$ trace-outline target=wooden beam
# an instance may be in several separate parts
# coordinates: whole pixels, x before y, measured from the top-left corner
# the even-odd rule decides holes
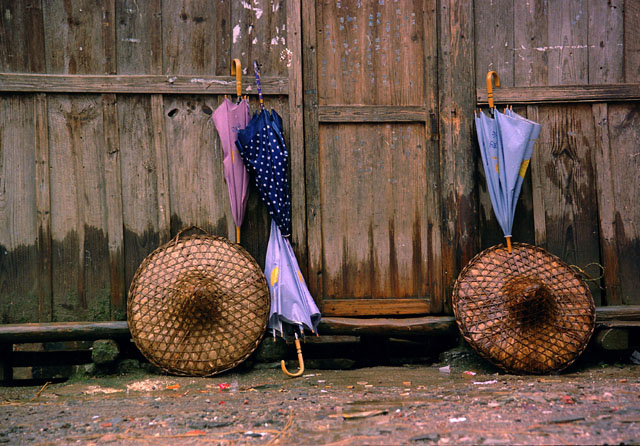
[[[127,93],[150,94],[236,94],[235,77],[225,76],[200,77],[196,76],[144,75],[67,75],[12,73],[0,73],[0,92],[24,92],[33,93],[37,92],[64,93],[114,93],[118,94]],[[289,80],[284,77],[271,77],[267,76],[261,78],[262,91],[264,95],[289,95]],[[255,78],[247,76],[242,81],[244,86],[252,86],[251,91],[257,93]]]
[[[304,275],[308,276],[307,262],[306,223],[305,176],[305,156],[302,84],[303,80],[302,71],[302,43],[301,20],[301,0],[289,0],[287,4],[287,38],[288,48],[291,52],[291,59],[287,61],[290,89],[288,97],[289,107],[289,145],[291,182],[295,187],[291,188],[292,239],[295,252]]]
[[[430,313],[430,301],[427,299],[390,299],[328,299],[323,301],[322,311],[323,315],[332,316],[369,316],[392,315],[425,314]]]
[[[318,106],[318,118],[320,122],[338,123],[347,122],[424,122],[428,120],[428,112],[427,107],[423,106],[377,106]]]
[[[91,340],[113,338],[125,338],[130,336],[129,328],[126,321],[116,321],[114,322],[68,322],[46,323],[8,324],[0,325],[0,344],[42,342],[49,342],[69,340]]]
[[[612,321],[616,320],[621,321],[640,321],[640,305],[619,305],[615,306],[598,307],[596,310],[597,322],[603,322]]]
[[[317,328],[321,336],[328,335],[373,335],[396,336],[413,336],[438,334],[449,335],[457,335],[457,329],[455,318],[451,316],[429,316],[423,317],[395,319],[389,318],[379,318],[371,319],[336,317],[324,317]]]
[[[499,104],[519,105],[553,103],[607,102],[616,101],[635,101],[640,99],[640,83],[632,84],[616,84],[565,86],[523,87],[507,87],[494,89],[494,103]],[[487,89],[478,88],[476,92],[476,105],[488,105]]]

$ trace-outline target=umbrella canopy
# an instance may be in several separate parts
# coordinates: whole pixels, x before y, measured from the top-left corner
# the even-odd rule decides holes
[[[282,123],[282,119],[275,110],[268,111],[264,109],[261,100],[261,110],[253,116],[251,120],[243,130],[238,131],[238,139],[236,144],[247,167],[253,175],[255,183],[262,198],[266,205],[270,215],[274,219],[281,230],[283,237],[291,236],[291,215],[290,192],[287,176],[288,164],[288,153],[285,143]],[[256,76],[258,76],[256,67]],[[261,92],[259,88],[259,96]]]
[[[540,125],[521,116],[511,110],[506,110],[504,114],[493,108],[493,118],[487,116],[482,112],[475,118],[478,141],[488,188],[493,208],[497,219],[509,244],[512,231],[516,205],[522,186],[523,180],[531,158],[534,144],[540,132]]]
[[[246,165],[252,172],[256,186],[271,216],[277,223],[285,237],[290,236],[291,232],[291,218],[290,191],[287,177],[288,155],[282,132],[282,120],[275,110],[260,110],[251,120],[245,129],[238,132],[237,146]]]
[[[289,240],[283,237],[277,224],[272,220],[270,237],[267,250],[266,259],[265,275],[268,281],[271,297],[271,308],[268,328],[275,333],[285,338],[291,338],[298,334],[303,334],[305,329],[315,333],[321,318],[320,312],[308,290]]]
[[[215,125],[221,140],[224,154],[223,164],[224,168],[224,174],[228,189],[233,218],[236,228],[236,242],[240,243],[240,229],[245,213],[248,199],[249,183],[249,176],[236,145],[238,131],[246,127],[249,122],[249,104],[245,99],[236,104],[225,98],[223,102],[215,111],[212,116]]]

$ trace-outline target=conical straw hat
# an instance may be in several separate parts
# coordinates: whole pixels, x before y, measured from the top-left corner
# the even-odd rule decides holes
[[[541,374],[560,370],[573,363],[586,347],[595,327],[595,305],[587,285],[572,268],[555,256],[540,248],[516,242],[510,255],[502,244],[492,247],[475,256],[460,274],[454,286],[452,304],[458,326],[465,340],[481,355],[494,364],[509,372]]]
[[[134,342],[148,360],[168,372],[181,375],[209,376],[234,367],[246,359],[258,346],[267,325],[270,300],[267,282],[259,266],[244,248],[221,237],[202,235],[191,235],[170,241],[147,256],[138,269],[131,284],[127,309],[127,319]]]

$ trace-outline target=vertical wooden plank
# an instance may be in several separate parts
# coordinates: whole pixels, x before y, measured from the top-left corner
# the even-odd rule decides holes
[[[306,279],[311,292],[322,311],[322,300],[324,296],[323,276],[322,237],[322,213],[319,176],[320,167],[319,158],[318,111],[317,46],[316,3],[312,0],[302,0],[302,10],[306,12],[302,16],[302,39],[304,51],[302,55],[304,102],[303,100],[304,118],[306,183],[307,198],[306,196],[308,261],[309,274]]]
[[[2,0],[0,4],[0,43],[0,72],[26,72],[35,73],[44,72],[44,35],[42,9],[39,1],[29,2],[19,2]]]
[[[547,85],[549,68],[548,49],[548,0],[529,0],[525,2],[514,0],[514,61],[514,86],[534,86]]]
[[[291,181],[292,221],[292,239],[295,253],[305,276],[307,276],[306,219],[305,189],[304,142],[302,80],[302,46],[300,0],[287,0],[287,34],[288,48],[291,53],[291,59],[284,62],[288,65],[289,81],[289,93],[288,97],[289,113],[289,145]]]
[[[38,322],[48,322],[52,320],[52,264],[51,211],[49,138],[47,112],[47,95],[42,93],[35,96],[34,108],[35,144],[36,170],[35,169],[36,191],[37,225],[38,267]]]
[[[442,265],[441,261],[442,243],[441,211],[442,203],[441,195],[440,160],[438,124],[438,35],[437,31],[438,15],[437,0],[426,1],[423,12],[424,34],[424,65],[425,85],[424,98],[429,114],[428,120],[425,124],[426,163],[425,169],[427,185],[426,202],[426,217],[427,233],[426,237],[428,294],[430,299],[430,312],[435,313],[443,312],[444,296],[442,277]]]
[[[591,107],[587,105],[559,106],[546,106],[538,111],[538,119],[542,126],[541,134],[537,143],[538,155],[536,162],[541,161],[535,168],[542,170],[542,178],[539,178],[544,199],[545,225],[547,241],[547,249],[569,263],[582,267],[590,263],[600,262],[599,244],[597,235],[599,231],[597,205],[595,200],[597,196],[594,180],[596,174],[593,159],[595,133]],[[599,302],[600,288],[592,285],[591,290],[595,300]]]
[[[170,239],[171,233],[171,208],[169,184],[169,170],[165,121],[163,96],[155,94],[151,96],[151,111],[153,134],[153,143],[155,159],[157,190],[158,222],[159,242],[164,243]]]
[[[0,100],[0,115],[2,119],[0,126],[0,323],[37,322],[39,315],[37,229],[36,187],[35,178],[36,165],[34,145],[35,140],[33,115],[34,107],[33,95],[1,95]]]
[[[122,187],[122,182],[120,158],[120,144],[116,95],[112,94],[102,95],[103,107],[104,147],[104,164],[107,228],[107,233],[109,252],[109,265],[111,294],[110,305],[112,319],[119,320],[126,318],[125,293],[124,250]]]
[[[239,58],[246,69],[245,74],[253,75],[253,61],[257,60],[262,65],[260,73],[264,76],[288,76],[288,68],[280,59],[280,53],[289,46],[287,16],[288,6],[286,0],[275,0],[268,2],[248,2],[231,1],[231,16],[230,39],[228,46],[230,50],[231,58]]]
[[[623,45],[624,39],[624,15],[623,0],[610,0],[606,2],[598,0],[589,0],[588,6],[589,14],[588,48],[589,64],[589,84],[620,83],[624,82],[624,49]]]
[[[169,185],[171,208],[171,228],[173,234],[185,226],[197,225],[217,235],[233,238],[235,233],[229,205],[228,192],[224,179],[222,150],[218,147],[219,139],[215,134],[210,112],[216,106],[207,104],[202,97],[192,96],[165,96],[165,125],[168,151]],[[205,113],[206,106],[210,114]]]
[[[548,45],[540,49],[548,53],[548,65],[549,69],[548,80],[550,85],[587,84],[589,72],[588,61],[588,0],[567,0],[563,1],[550,1],[548,5]]]
[[[484,88],[486,81],[487,72],[493,70],[499,74],[502,86],[509,87],[514,85],[514,0],[475,0],[474,5],[475,31],[475,50],[476,84]]]
[[[116,9],[116,18],[117,32],[116,47],[117,69],[119,74],[162,74],[162,13],[161,0],[121,0]]]
[[[640,139],[640,103],[630,103],[608,104],[608,119],[610,140],[611,174],[613,182],[613,195],[615,199],[615,218],[614,223],[618,262],[617,275],[620,293],[617,300],[624,305],[640,305],[640,236],[640,206],[638,206],[638,191],[640,191],[640,151],[637,143]]]
[[[51,222],[54,258],[52,266],[53,274],[53,308],[54,320],[104,320],[110,318],[110,280],[108,234],[107,226],[104,167],[104,130],[101,104],[94,96],[72,95],[48,96],[52,207]]]
[[[158,167],[157,144],[162,147],[162,142],[156,140],[153,124],[151,98],[158,95],[133,95],[118,97],[118,117],[120,145],[120,164],[122,175],[122,205],[123,209],[125,281],[127,290],[136,270],[145,257],[159,245],[160,202],[158,192],[159,182],[157,176],[162,174],[162,168]],[[167,214],[167,229],[169,219]],[[169,238],[168,232],[164,235]],[[167,204],[163,204],[163,210]],[[161,178],[160,183],[164,184]]]
[[[474,173],[476,157],[472,149],[473,143],[473,110],[475,105],[474,86],[469,84],[469,79],[475,79],[473,66],[467,62],[473,59],[474,28],[473,11],[473,2],[466,0],[462,1],[444,0],[440,4],[440,47],[441,63],[439,63],[440,142],[441,182],[442,186],[443,212],[442,256],[445,311],[451,313],[451,290],[459,272],[477,251],[478,246],[477,233],[477,204]]]
[[[604,281],[605,289],[603,302],[609,305],[619,305],[621,301],[621,286],[618,268],[620,261],[618,257],[617,243],[615,231],[615,214],[616,206],[613,185],[613,173],[611,159],[611,147],[609,135],[608,108],[606,103],[592,104],[593,115],[595,130],[595,140],[594,155],[597,178],[597,199],[600,229],[600,250],[604,272]]]
[[[624,58],[624,78],[627,83],[635,83],[640,82],[640,3],[632,0],[628,0],[624,2]]]
[[[43,2],[44,18],[46,24],[45,29],[46,68],[48,73],[81,74],[99,74],[103,72],[104,66],[102,9],[95,7],[95,3],[91,0],[79,0],[71,2],[60,0],[49,0]]]
[[[531,167],[532,189],[534,229],[534,239],[536,245],[547,249],[546,221],[545,206],[545,197],[543,187],[546,181],[546,173],[544,169],[544,152],[541,146],[540,138],[532,154]],[[539,123],[539,111],[537,105],[527,106],[527,117],[532,120]]]
[[[208,0],[182,0],[180,1],[165,1],[162,5],[163,47],[164,51],[163,56],[164,70],[166,74],[209,75],[215,73],[216,49],[216,39],[211,38],[213,28],[216,23],[216,8],[212,8]]]

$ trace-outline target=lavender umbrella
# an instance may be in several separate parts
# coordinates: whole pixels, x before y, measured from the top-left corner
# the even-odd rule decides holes
[[[240,229],[244,216],[248,199],[249,181],[249,176],[246,170],[242,159],[236,146],[238,131],[245,128],[249,121],[249,105],[245,99],[235,104],[226,97],[223,102],[215,111],[212,116],[215,125],[221,140],[224,153],[223,165],[225,178],[228,188],[233,218],[236,228],[236,242],[240,243]]]

